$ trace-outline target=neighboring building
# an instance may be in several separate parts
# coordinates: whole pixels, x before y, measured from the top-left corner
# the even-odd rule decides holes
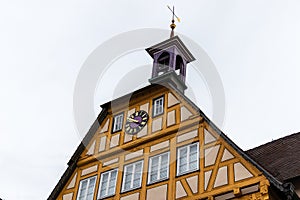
[[[263,167],[270,173],[278,180],[283,183],[287,185],[287,187],[295,187],[296,192],[300,197],[300,133],[296,133],[273,141],[249,150],[245,152],[254,160]],[[292,185],[288,184],[292,183]]]
[[[285,146],[275,149],[271,144],[277,145],[276,141],[246,152],[242,150],[233,142],[190,100],[184,95],[187,64],[195,59],[179,37],[174,35],[172,30],[171,38],[164,41],[147,49],[147,51],[154,60],[150,85],[107,103],[102,106],[102,110],[87,134],[68,163],[68,167],[48,199],[69,200],[94,200],[98,199],[145,200],[202,199],[216,200],[231,199],[299,199],[291,184],[284,183],[290,181],[299,187],[299,181],[293,178],[299,175],[299,158],[293,148],[289,149]],[[285,156],[282,152],[287,151],[290,156],[282,158],[282,163],[274,164],[278,156]],[[271,150],[276,150],[280,152],[271,156]],[[285,172],[290,169],[297,170],[297,173]],[[299,148],[299,142],[295,141],[295,148]],[[295,159],[298,163],[294,163],[291,159]],[[86,149],[84,144],[88,144]]]

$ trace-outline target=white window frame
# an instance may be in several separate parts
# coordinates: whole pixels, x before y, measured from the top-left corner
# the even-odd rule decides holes
[[[88,200],[87,197],[89,187],[92,179],[94,179],[94,185],[92,191],[93,189],[93,193],[92,200],[94,197],[95,190],[96,180],[97,176],[92,176],[94,177],[91,177],[81,180],[79,186],[77,197],[77,200],[79,200],[79,198],[81,194],[82,186],[84,181],[88,181],[87,182],[86,190],[84,195],[83,200]]]
[[[164,152],[166,153],[159,154],[149,158],[149,162],[148,177],[148,182],[146,183],[150,184],[164,180],[168,179],[169,177],[169,171],[170,165],[169,167],[170,159],[170,152]],[[151,176],[152,170],[151,172],[152,163],[152,159],[159,157],[158,166],[158,172],[157,179],[153,181],[151,180]],[[168,155],[167,170],[167,177],[163,178],[160,177],[161,167],[162,160],[162,156],[164,155],[166,154]]]
[[[124,115],[125,114],[121,113],[119,114],[114,116],[113,121],[113,132],[116,132],[122,130],[123,125]]]
[[[126,192],[134,189],[139,188],[141,187],[142,179],[143,169],[144,161],[142,160],[140,161],[138,161],[124,166],[124,170],[122,182],[122,192]],[[137,164],[138,164],[141,163],[141,172],[139,185],[135,187],[133,187],[134,179],[134,177],[137,172],[135,170]],[[130,188],[125,189],[125,178],[127,171],[130,166],[133,166],[131,181]]]
[[[97,199],[101,199],[111,196],[115,195],[116,191],[116,184],[118,175],[118,169],[114,169],[109,171],[108,171],[101,174],[99,186],[98,195]],[[114,184],[113,185],[115,186],[114,189],[114,193],[112,194],[108,194],[110,179],[111,181],[111,174],[116,171],[116,179]],[[103,185],[103,177],[105,174],[109,174],[108,177],[106,189],[105,195],[101,196],[100,197],[101,193],[100,194],[101,190],[101,189]]]
[[[158,98],[153,100],[153,117],[157,116],[163,113],[164,113],[164,96],[162,96]],[[157,102],[160,102],[160,101],[162,102],[157,104]],[[157,107],[158,106],[160,107]]]
[[[185,146],[179,147],[177,150],[177,176],[178,176],[189,173],[195,171],[197,171],[199,168],[199,142],[195,143],[193,143]],[[196,145],[197,147],[197,167],[194,169],[190,169],[190,164],[189,160],[190,156],[190,152],[191,146],[193,146]],[[187,170],[183,172],[178,171],[180,170],[180,150],[186,148],[187,148],[187,158],[186,156],[187,162]]]

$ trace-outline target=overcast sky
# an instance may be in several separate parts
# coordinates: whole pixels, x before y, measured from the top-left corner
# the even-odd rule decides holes
[[[100,45],[111,37],[127,31],[143,28],[155,28],[168,29],[170,22],[170,13],[166,5],[175,5],[177,14],[183,19],[177,26],[176,31],[190,38],[203,48],[214,63],[223,83],[226,100],[225,122],[219,127],[238,145],[245,150],[300,130],[299,118],[300,114],[300,95],[299,91],[300,79],[300,23],[300,0],[284,0],[238,0],[163,1],[126,0],[120,1],[69,0],[62,1],[14,0],[0,1],[0,148],[0,198],[7,200],[35,200],[46,199],[60,178],[67,166],[67,162],[79,144],[81,139],[77,132],[73,114],[73,93],[77,77],[83,64],[91,53]],[[151,64],[151,59],[146,52],[136,52],[115,62],[112,66],[116,68],[126,63],[132,67],[136,65]],[[105,89],[100,87],[95,96],[95,114],[99,111],[99,105],[110,100],[109,96],[100,93],[110,93],[113,89],[108,79],[103,78]],[[203,91],[203,100],[197,103],[210,117],[213,107],[209,101],[209,91]],[[114,76],[116,72],[110,70],[106,76]],[[196,84],[189,74],[187,81]],[[198,85],[206,85],[199,78]],[[139,61],[130,63],[134,59]]]

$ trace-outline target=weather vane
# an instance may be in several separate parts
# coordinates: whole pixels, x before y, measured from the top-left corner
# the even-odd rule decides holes
[[[176,15],[174,9],[174,5],[172,10],[170,7],[170,6],[167,5],[167,6],[172,13],[172,24],[170,26],[172,30],[171,29],[171,33],[170,38],[174,36],[174,30],[176,26],[175,23],[175,19],[174,19],[176,16],[177,21],[180,22],[180,18]]]

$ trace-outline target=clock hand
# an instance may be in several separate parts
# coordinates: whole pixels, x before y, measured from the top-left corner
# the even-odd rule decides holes
[[[128,120],[132,122],[139,123],[139,121],[131,118],[127,118]]]

